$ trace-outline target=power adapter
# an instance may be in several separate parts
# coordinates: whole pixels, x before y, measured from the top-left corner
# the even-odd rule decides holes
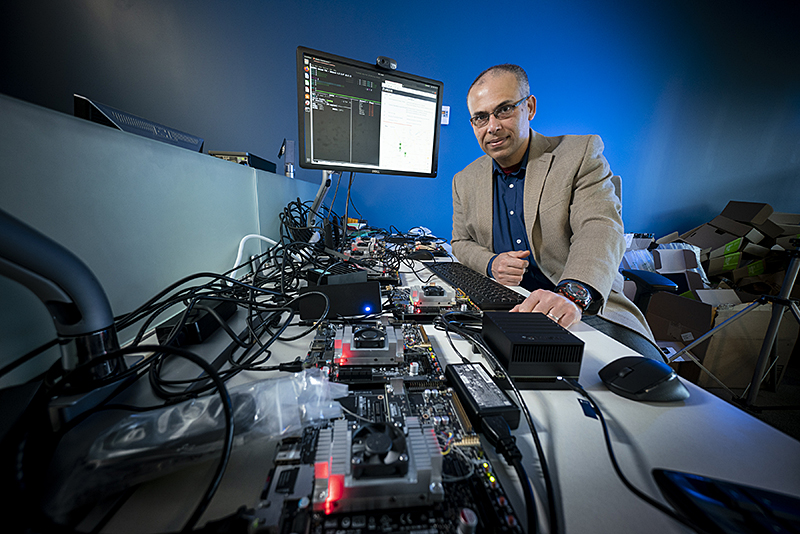
[[[473,427],[482,428],[482,419],[493,416],[502,416],[512,430],[518,428],[520,420],[520,409],[492,379],[481,363],[466,363],[464,364],[448,364],[445,370],[445,376],[461,401]]]
[[[195,307],[189,312],[184,325],[171,342],[171,346],[180,347],[202,343],[212,335],[221,326],[218,320],[206,308],[212,309],[218,317],[224,321],[233,316],[237,306],[235,302],[227,300],[200,299],[194,306],[203,306],[203,308]],[[159,344],[165,344],[175,326],[183,315],[179,313],[155,328]]]

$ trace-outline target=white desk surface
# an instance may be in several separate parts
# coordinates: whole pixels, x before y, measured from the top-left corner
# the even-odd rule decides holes
[[[613,447],[622,470],[637,488],[665,503],[650,473],[654,467],[683,471],[800,496],[800,442],[784,434],[696,386],[685,382],[692,395],[685,401],[673,403],[643,403],[619,397],[606,389],[596,373],[607,363],[633,351],[582,323],[569,329],[586,343],[579,382],[596,400],[610,426]],[[599,420],[585,415],[577,393],[570,390],[522,391],[544,448],[557,497],[560,531],[566,533],[689,532],[686,528],[634,496],[615,475],[607,453]],[[146,484],[146,490],[137,492],[104,528],[103,532],[161,532],[180,529],[192,511],[213,470],[214,464],[185,470],[182,475]],[[202,521],[232,513],[240,504],[252,505],[253,491],[260,492],[273,450],[254,447],[235,451],[223,483]],[[538,499],[540,532],[548,532],[544,487],[539,475],[537,455],[524,418],[515,434]],[[460,362],[443,333],[425,326],[435,351],[444,362]],[[287,360],[306,355],[311,336],[289,344],[275,344],[273,357]],[[453,335],[457,350],[475,362],[482,358],[472,353],[468,342]],[[235,382],[266,378],[264,374],[242,373]],[[525,516],[521,498],[515,503],[519,515]],[[188,486],[196,489],[197,497],[185,491]],[[513,481],[514,473],[509,469],[508,477]],[[511,494],[515,487],[506,487]]]

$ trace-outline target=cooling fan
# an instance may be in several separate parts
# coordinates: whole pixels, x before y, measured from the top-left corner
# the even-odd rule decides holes
[[[354,478],[394,476],[405,476],[408,471],[409,458],[405,437],[401,429],[387,423],[371,423],[362,426],[353,433],[351,445],[351,456],[352,474]]]

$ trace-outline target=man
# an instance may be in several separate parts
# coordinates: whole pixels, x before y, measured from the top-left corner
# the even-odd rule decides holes
[[[530,94],[526,72],[517,65],[499,65],[482,72],[468,90],[467,101],[475,136],[486,155],[473,162],[453,178],[453,252],[460,262],[495,279],[505,285],[526,287],[532,294],[511,311],[544,313],[565,328],[581,320],[650,358],[664,360],[642,314],[622,293],[623,278],[618,269],[625,248],[620,199],[608,163],[602,154],[603,144],[598,135],[546,137],[532,130],[529,125],[536,112],[536,98]]]

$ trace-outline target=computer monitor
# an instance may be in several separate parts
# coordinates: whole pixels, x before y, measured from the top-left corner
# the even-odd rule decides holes
[[[432,177],[437,176],[441,109],[443,89],[442,82],[298,46],[297,53],[298,119],[299,127],[299,163],[302,168],[332,171],[350,171],[364,173]]]

